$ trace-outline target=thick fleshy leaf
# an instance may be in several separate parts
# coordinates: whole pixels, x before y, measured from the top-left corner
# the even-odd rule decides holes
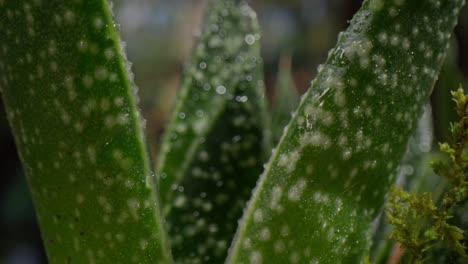
[[[175,260],[184,263],[221,263],[226,258],[227,250],[236,230],[238,221],[254,186],[262,170],[262,165],[269,151],[265,134],[266,114],[263,93],[262,64],[259,55],[259,33],[255,13],[245,4],[230,0],[211,1],[203,30],[197,41],[192,60],[186,71],[173,115],[164,139],[158,164],[158,178]]]
[[[338,44],[330,53],[329,57],[302,101],[259,182],[244,216],[231,249],[228,263],[359,263],[368,253],[370,238],[370,225],[382,206],[389,186],[395,179],[397,168],[439,72],[460,9],[464,1],[412,1],[398,0],[392,1],[366,0],[346,31],[339,35]]]
[[[125,60],[107,2],[103,0],[47,1],[0,1],[0,85],[6,109],[28,180],[48,257],[50,263],[99,263],[108,262],[131,263],[170,263],[170,255],[165,245],[165,240],[149,157],[144,144],[142,121],[136,108],[135,91],[131,73],[126,71]]]

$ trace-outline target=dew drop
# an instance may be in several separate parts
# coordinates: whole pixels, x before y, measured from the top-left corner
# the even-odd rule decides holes
[[[245,37],[245,41],[248,45],[252,45],[255,43],[255,39],[256,40],[254,35],[252,34],[247,34]]]
[[[221,95],[225,94],[226,92],[226,87],[225,87],[221,85],[222,86],[217,86],[216,88],[216,92]]]

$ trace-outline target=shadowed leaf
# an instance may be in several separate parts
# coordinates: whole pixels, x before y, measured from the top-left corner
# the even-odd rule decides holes
[[[285,128],[291,120],[293,112],[299,104],[300,98],[295,86],[291,71],[291,57],[287,55],[283,55],[280,60],[278,72],[278,77],[276,82],[274,100],[272,106],[272,140],[275,145],[279,142],[279,140],[282,135]]]
[[[187,263],[221,263],[226,257],[228,246],[234,235],[242,211],[261,172],[263,163],[269,150],[268,141],[265,134],[266,116],[263,94],[262,63],[259,52],[259,32],[255,13],[244,3],[228,0],[211,2],[203,30],[197,40],[192,59],[183,79],[181,90],[176,102],[176,107],[165,135],[158,164],[158,176],[165,214],[167,216],[173,251],[176,261]]]

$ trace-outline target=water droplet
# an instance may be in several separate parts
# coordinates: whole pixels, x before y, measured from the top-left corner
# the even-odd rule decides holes
[[[251,34],[247,34],[245,37],[245,41],[248,45],[252,45],[254,44],[256,39],[255,40],[255,36]]]
[[[236,96],[236,101],[239,102],[244,103],[248,101],[248,97],[246,96]]]
[[[216,92],[221,95],[225,94],[226,92],[226,87],[225,87],[221,85],[222,86],[217,86],[216,88]]]

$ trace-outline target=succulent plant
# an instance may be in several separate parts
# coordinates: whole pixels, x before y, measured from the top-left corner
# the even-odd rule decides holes
[[[185,74],[172,116],[165,134],[154,173],[144,134],[145,124],[138,110],[137,89],[108,2],[104,0],[46,0],[0,1],[0,89],[33,198],[48,258],[51,263],[100,263],[113,261],[128,263],[221,263],[227,256],[227,263],[363,263],[369,255],[372,223],[381,210],[390,186],[395,180],[397,169],[439,73],[463,0],[442,1],[366,0],[338,41],[290,120],[286,119],[295,106],[295,96],[286,80],[279,100],[290,98],[287,104],[276,109],[276,114],[269,115],[263,93],[262,59],[259,50],[260,35],[256,14],[245,2],[232,0],[212,1]]]

